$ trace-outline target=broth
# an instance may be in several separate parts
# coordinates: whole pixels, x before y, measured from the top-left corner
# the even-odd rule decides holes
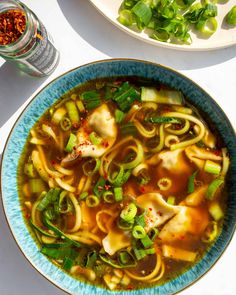
[[[18,172],[18,183],[19,193],[26,222],[39,245],[39,250],[58,266],[75,278],[113,290],[128,290],[144,288],[163,283],[176,277],[198,262],[216,239],[220,233],[226,208],[226,190],[224,185],[229,163],[229,157],[217,134],[213,134],[194,108],[188,103],[180,92],[150,81],[136,78],[115,78],[103,79],[89,82],[70,91],[57,101],[39,120],[31,130],[19,163]]]

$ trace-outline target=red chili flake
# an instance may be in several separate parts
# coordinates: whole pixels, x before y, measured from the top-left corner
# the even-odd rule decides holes
[[[25,215],[25,218],[28,219],[31,217],[30,213],[27,212]]]
[[[76,150],[76,146],[75,147],[74,145],[73,150]]]
[[[127,290],[131,290],[134,289],[133,285],[128,285],[127,288]]]
[[[77,155],[80,156],[82,155],[82,151],[78,150],[77,151]]]
[[[171,108],[167,106],[166,105],[163,109],[163,112],[170,112],[171,110]]]
[[[102,144],[106,149],[109,145],[110,144],[106,141],[105,140]]]
[[[11,9],[0,14],[0,45],[6,45],[14,42],[18,40],[24,32],[26,28],[26,17],[23,11],[19,10],[15,10]]]
[[[105,190],[109,190],[111,187],[111,185],[107,184],[105,184],[104,188],[105,186]]]
[[[161,216],[162,216],[162,212],[161,211],[157,211],[157,214]]]
[[[77,123],[73,123],[72,126],[74,129],[78,129],[79,128],[79,124]]]
[[[139,188],[142,193],[146,192],[145,191],[145,187],[144,186],[140,186]]]
[[[221,154],[221,150],[214,150],[213,152],[216,156],[220,156]]]
[[[151,211],[154,210],[150,207],[151,208],[147,208]]]
[[[51,162],[52,165],[55,165],[56,163],[55,159],[54,161],[53,159]]]

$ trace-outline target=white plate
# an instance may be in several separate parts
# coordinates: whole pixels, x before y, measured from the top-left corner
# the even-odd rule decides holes
[[[181,50],[188,50],[192,51],[209,50],[217,49],[230,46],[236,44],[236,27],[231,27],[227,26],[223,20],[225,16],[232,6],[236,5],[236,0],[231,0],[224,4],[218,4],[218,17],[217,15],[218,28],[216,32],[209,38],[205,39],[197,37],[194,33],[191,33],[192,39],[192,45],[180,45],[157,41],[150,38],[143,32],[139,33],[135,32],[128,28],[122,25],[117,21],[118,13],[119,8],[123,0],[89,0],[106,18],[118,27],[130,35],[139,39],[157,46],[167,47],[169,48]]]

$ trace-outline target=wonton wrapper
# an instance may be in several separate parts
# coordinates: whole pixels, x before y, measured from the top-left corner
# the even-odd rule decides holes
[[[113,227],[109,232],[107,236],[102,240],[102,244],[105,251],[106,252],[110,255],[114,255],[115,253],[121,249],[125,248],[131,245],[131,238],[129,234],[120,229],[116,227]]]
[[[147,164],[152,165],[157,165],[156,169],[155,178],[156,176],[155,183],[161,178],[165,177],[170,178],[172,182],[172,186],[167,190],[162,192],[164,195],[168,195],[177,193],[186,189],[188,181],[189,176],[191,176],[194,171],[194,165],[192,165],[187,157],[186,157],[184,149],[179,149],[172,151],[163,151],[155,155],[147,161]]]
[[[90,116],[88,117],[88,121],[87,126],[82,125],[78,131],[77,135],[78,143],[75,151],[74,151],[68,155],[63,159],[62,164],[66,164],[73,161],[79,157],[91,157],[95,158],[100,157],[113,145],[116,139],[117,135],[117,126],[115,120],[106,104],[103,104],[94,110]],[[97,135],[103,139],[106,144],[101,144],[97,145],[93,145],[89,137],[89,133],[95,131]],[[91,132],[88,133],[88,128]]]
[[[145,217],[146,225],[145,229],[147,232],[150,228],[159,226],[165,222],[179,212],[180,208],[180,206],[174,206],[170,205],[167,203],[165,201],[159,193],[149,193],[141,195],[136,199],[137,204],[143,209],[147,209],[147,213]]]
[[[165,224],[160,233],[159,237],[162,241],[164,243],[170,244],[180,240],[188,240],[188,233],[194,236],[198,236],[202,234],[207,226],[209,221],[209,215],[206,209],[198,208],[192,208],[181,206],[179,213],[174,216],[170,221]]]

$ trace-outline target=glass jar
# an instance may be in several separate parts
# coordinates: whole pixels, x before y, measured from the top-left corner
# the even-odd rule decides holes
[[[14,0],[10,0],[6,1],[0,1],[0,14],[15,11],[22,13],[25,17],[25,28],[20,37],[11,43],[4,45],[0,45],[0,54],[5,60],[10,61],[14,61],[20,69],[28,74],[35,76],[46,76],[51,74],[55,69],[59,61],[59,53],[53,44],[53,42],[50,36],[47,32],[44,26],[38,18],[29,8],[19,1]]]

